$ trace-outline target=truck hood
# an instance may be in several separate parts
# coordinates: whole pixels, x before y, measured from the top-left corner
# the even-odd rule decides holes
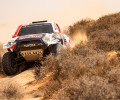
[[[12,38],[12,40],[8,42],[8,43],[3,45],[3,49],[10,48],[11,48],[17,43],[15,42],[27,41],[38,40],[42,39],[47,46],[49,46],[51,44],[55,44],[59,42],[60,38],[59,34],[57,37],[55,33],[40,33],[38,34],[26,35],[22,36],[18,36],[14,38]]]
[[[58,36],[54,33],[41,33],[39,34],[35,34],[29,35],[19,36],[16,41],[16,42],[27,41],[37,40],[41,40],[45,42],[44,43],[48,46],[51,44],[55,44],[59,42],[60,38],[59,34]]]
[[[33,34],[29,35],[19,36],[18,37],[16,40],[16,42],[19,41],[28,41],[32,40],[41,39],[44,35],[44,33],[40,33],[38,34]]]

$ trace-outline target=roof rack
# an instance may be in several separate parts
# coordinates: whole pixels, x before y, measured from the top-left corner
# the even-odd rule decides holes
[[[38,23],[47,22],[47,20],[42,20],[44,21],[38,21],[32,22],[34,25],[34,23]]]

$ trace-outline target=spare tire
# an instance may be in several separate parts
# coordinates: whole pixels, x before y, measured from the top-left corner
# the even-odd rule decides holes
[[[7,52],[3,55],[2,62],[3,70],[5,73],[5,74],[9,75],[13,75],[17,73],[19,71],[19,67],[15,64],[15,53],[11,52]]]

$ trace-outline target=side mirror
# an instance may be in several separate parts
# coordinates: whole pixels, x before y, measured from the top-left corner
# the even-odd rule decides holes
[[[12,34],[12,38],[15,38],[17,36],[13,35]]]
[[[55,30],[55,32],[56,34],[61,33],[57,30]]]
[[[14,38],[14,35],[12,35],[12,38]]]

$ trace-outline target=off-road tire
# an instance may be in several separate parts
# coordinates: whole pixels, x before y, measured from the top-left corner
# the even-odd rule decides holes
[[[50,52],[54,54],[59,54],[61,50],[62,48],[63,50],[63,45],[61,44],[56,44],[52,46]]]
[[[19,70],[19,67],[13,64],[13,61],[15,57],[15,54],[12,52],[6,52],[3,56],[2,61],[3,71],[4,71],[6,75],[12,75],[16,74]]]

